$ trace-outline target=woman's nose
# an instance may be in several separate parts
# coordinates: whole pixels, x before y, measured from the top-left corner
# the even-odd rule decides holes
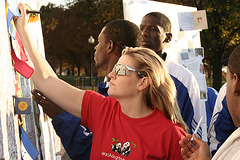
[[[116,77],[116,74],[114,70],[112,70],[108,75],[109,78],[111,79]]]

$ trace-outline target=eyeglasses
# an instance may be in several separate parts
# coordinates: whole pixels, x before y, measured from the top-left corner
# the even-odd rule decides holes
[[[142,74],[138,71],[126,65],[122,64],[117,64],[114,66],[114,70],[116,75],[120,75],[129,76],[130,74],[129,70],[130,71],[133,71],[137,73],[139,75],[140,75],[141,78],[144,77],[143,74]]]

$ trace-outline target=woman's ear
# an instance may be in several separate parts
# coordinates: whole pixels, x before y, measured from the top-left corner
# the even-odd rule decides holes
[[[144,77],[140,79],[138,84],[138,88],[139,90],[143,90],[149,86],[149,78],[148,77]]]

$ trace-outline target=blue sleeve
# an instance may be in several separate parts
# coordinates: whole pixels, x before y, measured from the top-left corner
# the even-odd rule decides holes
[[[169,60],[165,61],[167,65],[170,74],[175,84],[177,92],[177,99],[181,114],[183,118],[183,119],[187,125],[191,134],[194,132],[201,117],[201,115],[205,115],[206,114],[205,109],[201,111],[200,93],[199,86],[197,81],[193,73],[186,68],[179,64],[174,62],[169,59]],[[205,124],[202,124],[198,130],[197,133],[198,137],[202,138],[202,137],[206,138]]]
[[[70,158],[74,160],[85,160],[89,159],[91,150],[92,138],[92,134],[89,129],[81,125],[81,119],[77,117],[76,117],[71,114],[67,112],[63,112],[57,116],[52,120],[52,123],[57,134],[60,138],[63,145]],[[108,95],[107,93],[108,87],[106,87],[106,83],[100,83],[100,81],[99,80],[98,90],[99,88],[99,93],[107,97]]]
[[[207,130],[208,130],[212,116],[214,108],[218,93],[214,88],[208,87],[207,88],[207,100],[205,102],[206,111],[207,119]]]
[[[213,156],[220,147],[230,135],[230,134],[234,132],[237,127],[235,126],[233,122],[227,106],[226,97],[226,82],[221,88],[218,94],[214,108],[213,114],[211,120],[208,132],[208,140],[209,148]]]
[[[189,128],[190,132],[191,135],[192,133],[192,122],[194,114],[194,112],[190,97],[189,97],[187,88],[183,85],[183,83],[178,80],[178,79],[171,75],[172,78],[175,84],[177,92],[177,99],[181,114],[185,123],[186,123]]]
[[[66,151],[72,160],[85,160],[89,159],[90,155],[92,140],[92,134],[89,129],[86,128],[81,125],[81,119],[72,115],[71,114],[67,112],[63,112],[57,116],[52,120],[52,123],[57,134],[61,139],[61,141]]]
[[[98,86],[98,93],[99,93],[105,96],[106,97],[108,97],[109,96],[107,90],[108,92],[108,88],[110,87],[106,87],[106,82],[102,82],[102,84],[99,79]]]
[[[222,110],[217,113],[218,114],[213,115],[212,119],[216,119],[214,122],[214,135],[213,132],[209,138],[213,139],[212,140],[212,142],[214,138],[216,140],[210,145],[214,146],[215,145],[216,147],[216,148],[211,150],[212,155],[213,157],[216,152],[225,141],[237,128],[234,124],[232,120],[231,116],[228,109],[226,100],[226,96],[225,96],[222,102]],[[213,136],[215,137],[210,137]],[[210,142],[211,144],[211,141]],[[215,144],[214,143],[215,141]]]

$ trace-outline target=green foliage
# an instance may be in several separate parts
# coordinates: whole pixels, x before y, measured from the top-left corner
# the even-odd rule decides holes
[[[56,29],[59,24],[59,20],[62,12],[64,10],[61,8],[57,7],[53,4],[50,3],[46,6],[42,6],[41,9],[42,15],[41,13],[41,18],[43,30],[44,31],[47,33],[50,31],[52,31]]]
[[[222,73],[221,68],[222,68],[221,61],[223,58],[228,57],[234,47],[236,47],[240,42],[240,4],[239,0],[228,0],[224,1],[216,0],[199,0],[195,1],[197,6],[198,10],[206,10],[207,16],[208,25],[208,29],[201,32],[201,43],[204,48],[205,56],[205,61],[212,67],[213,73],[213,87],[218,90],[219,90],[222,84],[221,77]]]
[[[97,23],[105,24],[111,21],[111,20],[118,19],[123,19],[123,11],[122,0],[100,0],[99,3],[96,3],[95,8],[97,12],[97,16],[94,16],[93,22],[96,24]]]
[[[59,66],[60,63],[66,62],[78,67],[83,66],[88,74],[89,67],[93,60],[90,61],[90,55],[94,48],[88,44],[88,38],[92,35],[95,39],[95,44],[98,35],[105,24],[114,19],[123,19],[123,11],[122,0],[76,0],[71,3],[69,3],[68,8],[64,9],[51,4],[41,7],[42,14],[41,14],[44,38],[47,59],[53,67]],[[211,70],[213,70],[213,87],[218,90],[222,86],[221,79],[221,60],[227,57],[231,52],[240,42],[240,4],[239,0],[227,0],[223,1],[217,0],[195,0],[183,1],[174,1],[175,4],[188,5],[199,8],[197,10],[207,10],[208,29],[201,31],[201,43],[204,48],[205,56],[205,62],[209,65]]]
[[[56,69],[58,65],[62,63],[65,58],[65,56],[64,54],[66,50],[66,48],[64,44],[64,41],[61,41],[63,35],[59,28],[61,27],[61,18],[64,12],[64,9],[59,7],[57,7],[53,4],[50,3],[46,6],[42,6],[41,9],[42,14],[41,15],[41,21],[42,25],[44,42],[45,48],[46,57],[49,62],[54,69]]]
[[[89,70],[90,64],[94,63],[92,58],[90,60],[90,54],[93,54],[93,49],[94,45],[91,46],[88,42],[88,38],[92,35],[95,39],[95,42],[101,30],[106,23],[114,19],[123,18],[122,13],[122,0],[113,1],[107,0],[77,0],[68,4],[68,8],[55,7],[55,5],[50,3],[46,6],[41,7],[42,14],[41,15],[42,19],[43,33],[45,45],[47,59],[52,66],[55,70],[60,64],[60,66],[65,62],[69,64],[72,64],[72,68],[76,66],[79,68],[82,66],[84,67],[87,74],[90,75]]]

